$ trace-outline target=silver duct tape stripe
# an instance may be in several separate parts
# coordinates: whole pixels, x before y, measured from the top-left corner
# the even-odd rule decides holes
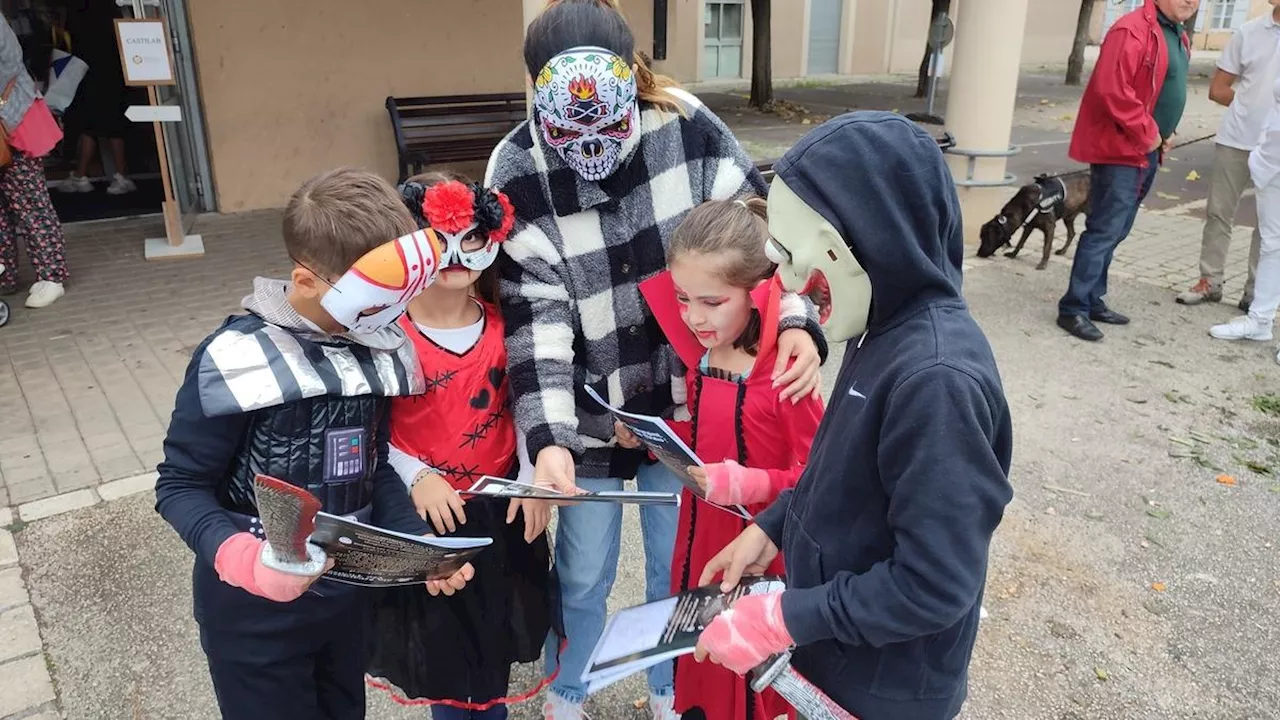
[[[312,397],[325,394],[327,390],[324,381],[307,358],[297,338],[290,333],[274,326],[263,326],[267,336],[279,351],[283,359],[297,383],[300,391],[304,397]]]
[[[380,377],[384,378],[384,388],[397,387],[396,396],[417,395],[426,392],[426,383],[414,344],[407,339],[397,350],[394,357],[387,353],[375,353],[374,357]],[[400,387],[400,382],[398,378],[397,367],[401,368],[407,381],[407,387]],[[394,394],[387,390],[388,395]]]
[[[322,349],[327,360],[334,369],[342,386],[342,396],[348,397],[371,394],[372,387],[355,357],[346,348],[323,345]]]
[[[283,404],[287,391],[291,399],[299,395],[305,398],[322,396],[330,392],[323,379],[331,371],[341,385],[341,394],[348,397],[373,394],[374,388],[357,358],[348,347],[320,345],[328,368],[317,368],[307,356],[302,344],[294,334],[273,325],[265,325],[251,333],[225,329],[206,346],[206,357],[201,369],[200,392],[206,415],[212,416],[251,411]],[[425,391],[425,382],[412,343],[406,343],[394,352],[370,350],[382,396],[390,397],[419,394]],[[264,338],[279,356],[275,370],[261,342]],[[276,371],[287,370],[295,389],[282,387]]]
[[[215,367],[226,390],[242,412],[253,409],[278,405],[283,401],[283,392],[270,368],[265,354],[254,335],[228,330],[216,336],[207,346],[206,355]],[[216,383],[216,378],[202,378],[201,395],[207,397],[214,396],[216,389],[205,386]],[[206,414],[225,414],[230,408],[205,406]]]

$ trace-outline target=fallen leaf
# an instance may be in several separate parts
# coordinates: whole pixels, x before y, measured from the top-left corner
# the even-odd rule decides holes
[[[1167,173],[1171,171],[1170,168],[1166,167],[1163,167],[1159,168],[1160,173],[1161,172]]]
[[[1168,361],[1164,360],[1150,360],[1149,362],[1152,364],[1160,365],[1171,369],[1175,368],[1174,364]]]
[[[1104,668],[1099,666],[1094,668],[1094,671],[1097,678],[1102,681],[1106,681],[1109,679],[1109,675],[1108,671]]]
[[[1167,588],[1166,583],[1162,582],[1152,582],[1150,588],[1157,592],[1165,592]]]
[[[1269,491],[1273,493],[1280,493],[1280,483],[1270,485]]]
[[[1071,122],[1075,117],[1071,114],[1067,114],[1060,117],[1059,120],[1065,122]]]
[[[1169,193],[1157,191],[1156,195],[1162,199],[1174,201],[1175,200],[1179,200],[1180,196]]]
[[[647,703],[647,699],[640,699],[634,700],[632,704],[635,709],[640,710],[644,708]]]
[[[1216,481],[1220,484],[1228,486],[1237,486],[1237,479],[1230,475],[1223,474],[1216,477]]]
[[[1042,98],[1040,101],[1041,106],[1042,105],[1049,105],[1050,101],[1046,98]]]
[[[1171,512],[1162,508],[1151,508],[1146,511],[1147,515],[1153,518],[1163,520],[1171,516]]]
[[[1144,535],[1145,540],[1159,547],[1164,547],[1164,543],[1159,540],[1152,532],[1149,532]]]
[[[1186,181],[1195,181],[1200,178],[1199,174],[1195,170],[1191,170],[1186,177]]]

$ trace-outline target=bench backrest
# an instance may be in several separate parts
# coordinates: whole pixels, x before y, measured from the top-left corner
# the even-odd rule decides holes
[[[527,114],[524,93],[507,93],[484,95],[399,98],[387,97],[386,104],[395,131],[397,144],[402,150],[467,139],[500,138],[525,119]]]

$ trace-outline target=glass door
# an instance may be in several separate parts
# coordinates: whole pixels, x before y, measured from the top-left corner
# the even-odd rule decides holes
[[[173,52],[176,85],[155,86],[157,105],[179,108],[180,121],[159,123],[165,139],[168,168],[175,198],[182,217],[183,232],[189,234],[197,214],[215,210],[204,130],[199,100],[186,11],[185,0],[116,0],[118,4],[132,9],[135,17],[160,17],[166,20]]]

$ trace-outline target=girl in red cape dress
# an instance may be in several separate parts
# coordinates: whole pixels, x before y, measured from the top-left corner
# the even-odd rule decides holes
[[[662,330],[686,367],[687,404],[692,419],[669,423],[707,466],[698,476],[712,504],[696,497],[688,488],[683,491],[672,566],[672,593],[683,591],[698,579],[705,564],[743,531],[750,522],[726,507],[741,506],[753,515],[767,507],[782,490],[797,483],[824,410],[821,398],[811,395],[794,402],[781,399],[772,382],[781,291],[763,247],[769,236],[763,198],[708,202],[694,208],[673,234],[667,257],[668,270],[641,284],[641,291]],[[690,655],[675,661],[675,708],[687,720],[696,720],[700,713],[708,720],[770,720],[793,710],[772,690],[756,695],[746,679],[712,663],[696,663]],[[766,572],[781,575],[784,571],[780,555]],[[631,444],[635,440],[619,425],[619,443]]]
[[[460,495],[484,475],[514,478],[517,468],[516,430],[509,406],[503,319],[497,309],[494,259],[515,218],[505,195],[442,174],[411,177],[400,192],[421,227],[430,227],[447,245],[437,280],[410,303],[399,323],[414,345],[426,378],[426,393],[393,400],[390,413],[391,447],[389,460],[406,485],[415,506],[440,536],[487,537],[493,540],[473,561],[478,578],[464,591],[449,597],[431,597],[418,586],[386,588],[374,596],[367,669],[369,684],[382,690],[400,705],[430,706],[434,720],[503,720],[508,705],[532,697],[549,681],[509,695],[510,664],[539,659],[549,628],[563,636],[553,593],[556,586],[545,528],[550,513],[546,503]]]

